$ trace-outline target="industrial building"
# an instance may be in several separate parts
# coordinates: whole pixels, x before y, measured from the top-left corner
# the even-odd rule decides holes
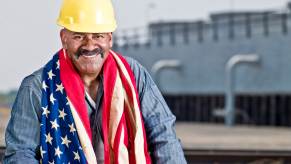
[[[124,55],[133,57],[146,67],[163,93],[172,111],[176,115],[178,120],[200,122],[221,122],[225,120],[227,124],[245,124],[258,125],[287,126],[291,125],[291,46],[291,30],[290,3],[286,10],[274,11],[247,11],[218,13],[210,15],[210,20],[199,20],[191,22],[153,22],[149,25],[146,33],[139,34],[137,29],[119,32],[115,34],[115,41],[114,50]]]

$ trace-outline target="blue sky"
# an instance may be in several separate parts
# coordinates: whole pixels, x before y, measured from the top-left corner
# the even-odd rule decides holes
[[[6,91],[18,87],[22,79],[45,64],[60,47],[59,34],[59,28],[55,23],[59,10],[61,0],[39,1],[40,0],[19,1],[14,0],[2,1],[0,8],[0,33],[1,37],[0,42],[1,47],[0,74],[1,78],[0,83],[0,91]],[[288,0],[180,0],[176,1],[166,0],[113,0],[118,24],[118,31],[135,28],[145,28],[148,21],[164,21],[208,19],[209,14],[225,11],[256,10],[254,11],[271,9],[276,10],[285,10]]]

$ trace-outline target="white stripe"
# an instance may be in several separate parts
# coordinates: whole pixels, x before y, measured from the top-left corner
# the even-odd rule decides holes
[[[89,137],[77,112],[75,108],[69,99],[68,99],[70,106],[70,107],[74,120],[78,134],[82,148],[85,155],[86,159],[89,164],[97,164],[96,156],[95,155],[94,150]]]
[[[119,150],[118,161],[121,164],[129,164],[129,155],[127,149],[127,148],[124,144],[124,125],[122,125],[122,128],[120,140]]]
[[[111,101],[111,105],[109,121],[109,139],[111,143],[112,149],[113,147],[117,129],[121,119],[122,115],[124,111],[124,91],[121,80],[119,76],[119,75],[118,71],[117,74],[114,87],[112,96]]]

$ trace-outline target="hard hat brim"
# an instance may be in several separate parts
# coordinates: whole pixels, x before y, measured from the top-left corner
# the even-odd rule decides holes
[[[66,24],[60,21],[57,21],[57,23],[58,25],[67,29],[74,32],[91,33],[103,33],[114,32],[116,30],[117,26],[115,23],[114,27],[112,24],[105,25],[107,24],[99,25],[93,25],[87,26],[85,27],[79,24]]]

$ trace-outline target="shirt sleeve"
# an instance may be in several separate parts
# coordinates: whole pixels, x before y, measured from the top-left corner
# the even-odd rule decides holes
[[[29,163],[30,164],[39,163],[38,156],[39,148],[38,149],[39,141],[39,119],[38,115],[40,115],[40,103],[41,91],[36,89],[40,82],[34,78],[36,77],[32,75],[24,79],[20,87],[11,111],[11,117],[8,124],[5,135],[6,146],[6,150],[4,159],[4,163],[11,164]]]
[[[144,67],[132,59],[127,59],[134,73],[136,79],[137,87],[141,104],[141,110],[147,135],[147,141],[152,160],[153,163],[164,164],[178,164],[176,163],[182,164],[186,163],[183,151],[179,140],[176,135],[174,127],[175,121],[175,116],[171,112],[163,97],[158,88]]]

